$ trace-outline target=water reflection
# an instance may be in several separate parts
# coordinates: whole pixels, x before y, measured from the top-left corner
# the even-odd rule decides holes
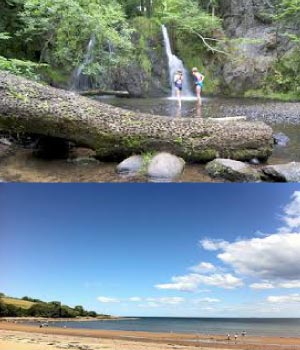
[[[196,116],[200,118],[202,118],[202,107],[201,102],[200,104],[198,100],[196,103]]]
[[[182,117],[181,104],[177,104],[176,112],[175,116],[177,117],[175,118],[181,118]]]

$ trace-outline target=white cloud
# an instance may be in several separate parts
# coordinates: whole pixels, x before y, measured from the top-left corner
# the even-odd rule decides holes
[[[96,299],[100,302],[103,303],[120,303],[120,300],[115,298],[109,297],[100,296]]]
[[[159,304],[154,302],[149,302],[145,304],[141,307],[153,307],[154,308],[159,307]]]
[[[140,302],[142,299],[143,298],[137,297],[130,297],[128,300],[132,302]]]
[[[206,238],[206,239],[201,240],[199,243],[205,250],[211,251],[215,251],[226,248],[226,247],[229,243],[224,240],[218,239],[214,239],[214,240]]]
[[[208,262],[201,262],[201,263],[195,266],[190,267],[189,270],[190,270],[197,273],[208,273],[212,272],[216,270],[216,267],[212,264]]]
[[[175,276],[171,278],[172,283],[160,284],[155,285],[156,288],[161,289],[172,290],[187,291],[192,292],[196,291],[201,284],[219,287],[227,289],[233,289],[242,286],[243,284],[242,280],[230,274],[214,274],[210,275],[192,274],[188,274],[181,276]]]
[[[267,282],[262,282],[260,283],[254,283],[250,285],[250,288],[255,289],[263,289],[261,290],[268,289],[272,289],[276,287],[271,283]]]
[[[171,278],[172,283],[160,284],[155,285],[156,288],[160,289],[171,290],[186,291],[191,292],[196,291],[201,282],[200,278],[198,274],[187,274],[189,275],[179,276],[175,276]]]
[[[284,214],[285,214],[282,219],[287,225],[291,229],[300,227],[300,191],[295,191],[293,195],[292,194],[292,199],[291,203],[290,203],[284,207]]]
[[[271,280],[276,279],[293,280],[300,275],[300,233],[278,233],[262,238],[253,238],[248,240],[244,240],[226,245],[222,253],[218,254],[218,258],[230,265],[239,273],[248,275],[252,275]]]
[[[149,302],[153,302],[163,304],[177,304],[181,303],[185,301],[185,299],[181,297],[160,297],[158,298],[146,298],[146,301]]]
[[[300,288],[300,280],[291,280],[293,281],[283,282],[279,283],[278,286],[282,288]]]
[[[216,298],[204,297],[206,298],[196,299],[192,302],[196,304],[201,303],[217,303],[221,301],[221,300]]]
[[[268,302],[273,303],[300,303],[300,294],[290,294],[290,295],[272,296],[267,297]]]

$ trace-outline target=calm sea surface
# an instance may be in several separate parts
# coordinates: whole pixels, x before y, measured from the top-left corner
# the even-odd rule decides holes
[[[51,326],[74,328],[96,329],[107,330],[147,331],[152,332],[196,333],[203,334],[232,334],[237,333],[239,334],[243,331],[247,331],[247,335],[266,336],[300,337],[300,319],[278,318],[269,318],[265,319],[259,318],[182,318],[152,317],[141,317],[143,318],[121,320],[99,321],[71,322],[57,322],[51,323]]]

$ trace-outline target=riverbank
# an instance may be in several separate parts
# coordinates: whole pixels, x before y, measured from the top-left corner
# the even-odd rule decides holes
[[[276,348],[283,350],[300,349],[300,338],[284,337],[257,337],[247,336],[238,338],[237,343],[233,340],[227,341],[226,335],[213,335],[191,334],[141,332],[129,331],[96,330],[86,329],[73,329],[49,327],[50,328],[40,328],[36,326],[20,324],[16,324],[8,322],[0,322],[0,350],[53,350],[58,349],[93,350],[102,349],[113,350],[117,349],[130,350],[152,350],[187,349],[191,350],[202,349],[226,349],[261,350],[273,350]]]

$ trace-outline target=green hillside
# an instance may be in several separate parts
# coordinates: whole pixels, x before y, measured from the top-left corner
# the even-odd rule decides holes
[[[5,297],[1,297],[3,298],[1,299],[4,304],[8,304],[25,309],[29,309],[29,308],[36,303],[29,301],[16,298]]]
[[[8,296],[3,293],[0,293],[0,317],[38,317],[61,318],[91,317],[104,318],[108,318],[111,316],[99,314],[94,311],[90,311],[86,310],[80,305],[73,307],[67,305],[63,305],[60,301],[55,301],[45,302],[38,299],[31,298],[26,296],[22,298],[16,298]]]

